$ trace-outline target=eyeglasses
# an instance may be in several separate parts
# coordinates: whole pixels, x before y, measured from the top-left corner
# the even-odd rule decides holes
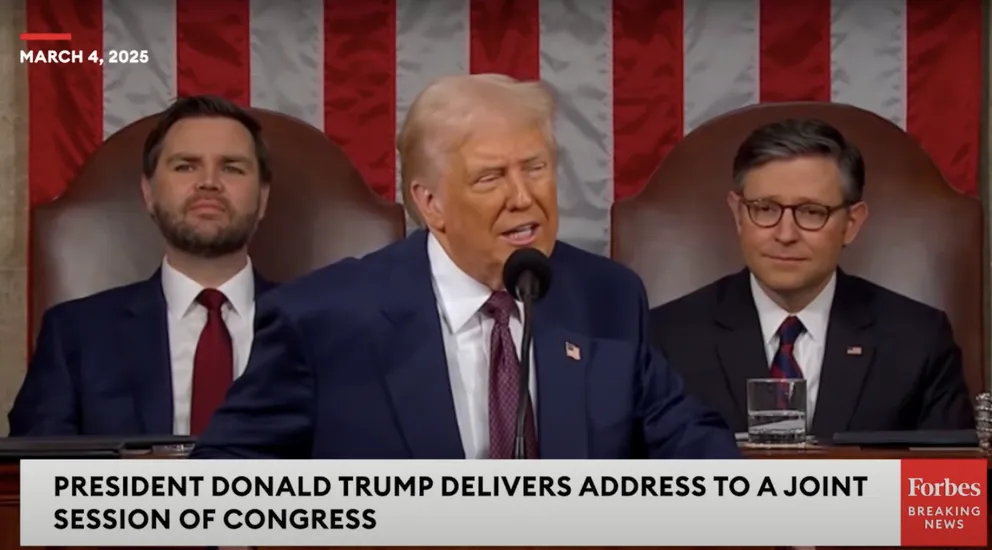
[[[786,210],[791,210],[795,222],[799,228],[809,231],[817,231],[822,229],[827,223],[833,214],[851,205],[846,202],[836,206],[830,206],[814,203],[805,203],[793,205],[784,205],[774,201],[766,199],[747,200],[742,198],[742,202],[747,209],[749,217],[754,224],[762,228],[772,228],[779,224]]]

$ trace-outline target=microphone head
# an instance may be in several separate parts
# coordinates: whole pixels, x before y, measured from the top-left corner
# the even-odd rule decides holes
[[[503,269],[503,280],[506,290],[515,300],[522,300],[521,294],[529,295],[533,301],[537,301],[544,297],[549,289],[551,281],[551,268],[549,258],[535,248],[521,248],[516,250],[508,257]]]

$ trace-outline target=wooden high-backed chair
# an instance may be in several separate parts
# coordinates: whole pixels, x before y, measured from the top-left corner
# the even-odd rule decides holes
[[[924,151],[902,129],[872,113],[851,106],[823,103],[759,104],[716,118],[689,134],[662,162],[641,194],[615,205],[613,215],[613,257],[642,276],[652,306],[660,305],[740,269],[744,265],[726,198],[732,186],[732,162],[737,148],[749,133],[761,125],[790,117],[813,117],[834,125],[863,152],[867,170],[865,197],[870,209],[870,217],[855,243],[842,253],[841,268],[947,312],[962,352],[968,385],[976,393],[988,387],[984,325],[983,268],[984,233],[981,203],[952,189]]]
[[[139,120],[114,134],[90,157],[74,182],[60,198],[35,210],[32,215],[32,334],[36,337],[43,311],[55,304],[149,277],[161,263],[163,252],[162,239],[142,204],[140,188],[142,145],[160,115]],[[263,135],[269,149],[274,176],[271,186],[269,207],[250,248],[253,263],[261,274],[273,281],[285,281],[345,257],[360,256],[405,237],[405,222],[401,206],[383,201],[369,189],[342,150],[317,129],[291,117],[264,110],[248,110],[263,126]]]

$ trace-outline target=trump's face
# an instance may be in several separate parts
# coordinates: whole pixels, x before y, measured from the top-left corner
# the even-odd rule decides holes
[[[518,248],[533,247],[548,255],[552,253],[558,230],[555,151],[541,127],[533,124],[522,124],[502,118],[492,117],[475,125],[476,129],[449,157],[434,188],[420,185],[413,192],[426,224],[431,228],[455,263],[465,272],[494,289],[501,288],[502,268],[509,255]]]
[[[245,249],[266,209],[269,187],[261,184],[259,167],[251,132],[237,121],[226,118],[198,117],[180,120],[170,128],[164,139],[153,177],[142,181],[142,190],[145,204],[169,245],[183,252],[200,257],[219,257]]]
[[[786,299],[792,295],[812,299],[827,282],[837,266],[842,248],[855,239],[867,215],[867,206],[862,202],[850,205],[845,202],[843,176],[834,160],[826,157],[811,156],[773,161],[753,169],[745,175],[743,189],[729,193],[729,203],[735,219],[746,264],[765,289]]]

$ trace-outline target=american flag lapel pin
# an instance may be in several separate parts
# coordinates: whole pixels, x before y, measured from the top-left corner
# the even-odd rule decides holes
[[[848,347],[846,351],[847,355],[854,356],[858,356],[862,355],[862,347],[860,346],[850,346],[852,347]]]
[[[576,361],[581,361],[581,352],[580,348],[576,345],[570,342],[565,342],[565,352],[566,356]]]

